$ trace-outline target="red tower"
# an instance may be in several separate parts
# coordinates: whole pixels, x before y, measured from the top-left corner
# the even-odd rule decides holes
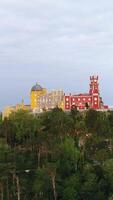
[[[99,94],[99,89],[98,76],[90,76],[90,89],[89,93],[90,95],[95,94]]]
[[[92,109],[98,110],[99,109],[108,109],[108,106],[104,105],[101,96],[100,98],[99,83],[98,84],[99,79],[98,76],[90,76],[90,84],[89,93],[82,93],[73,95],[69,94],[71,95],[66,95],[65,98],[65,110],[69,110],[74,107],[75,107],[79,110],[83,110],[87,109],[87,107],[91,108]]]
[[[100,96],[99,89],[98,76],[90,76],[90,88],[89,93],[92,97],[92,108],[95,109],[100,109]]]

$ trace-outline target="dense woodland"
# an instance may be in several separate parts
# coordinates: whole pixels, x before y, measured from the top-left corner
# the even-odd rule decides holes
[[[58,108],[56,108],[51,111],[35,116],[30,113],[21,110],[16,113],[12,113],[8,119],[0,120],[0,200],[113,200],[113,111],[104,112],[100,112],[93,110],[88,110],[84,112],[80,112],[75,109],[71,110],[71,112],[67,113]]]

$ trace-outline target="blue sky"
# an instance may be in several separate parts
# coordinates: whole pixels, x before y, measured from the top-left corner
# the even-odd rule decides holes
[[[88,91],[89,75],[98,74],[100,78],[100,83],[101,95],[106,104],[113,105],[113,94],[112,90],[113,80],[113,0],[107,0],[62,0],[1,0],[0,3],[0,94],[0,109],[3,109],[4,106],[19,103],[23,97],[26,103],[29,103],[29,93],[33,84],[38,81],[43,86],[48,88],[49,90],[54,89],[65,89],[63,91],[75,93]]]

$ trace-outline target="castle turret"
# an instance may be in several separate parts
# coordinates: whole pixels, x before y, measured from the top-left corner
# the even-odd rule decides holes
[[[47,90],[46,89],[41,87],[37,82],[36,85],[33,86],[31,90],[30,96],[31,104],[31,108],[33,109],[38,108],[38,101],[39,97],[46,94],[47,92]]]
[[[100,109],[100,96],[99,87],[98,78],[99,80],[98,76],[90,76],[90,88],[89,93],[92,97],[92,108],[95,109]]]

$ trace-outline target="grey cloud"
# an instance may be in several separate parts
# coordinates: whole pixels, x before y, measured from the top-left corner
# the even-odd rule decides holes
[[[62,85],[66,91],[67,88],[81,88],[81,83],[73,84],[75,79],[79,82],[79,78],[81,75],[81,79],[85,80],[84,76],[88,76],[92,73],[99,73],[104,77],[110,75],[113,67],[113,62],[112,58],[113,52],[113,0],[98,0],[93,1],[89,0],[21,0],[1,0],[0,9],[0,68],[2,76],[1,81],[7,76],[6,82],[12,78],[10,88],[14,83],[16,88],[15,77],[19,82],[19,79],[25,80],[23,88],[20,87],[23,93],[27,91],[25,84],[29,85],[33,83],[33,78],[40,77],[40,81],[44,81],[44,84],[48,83],[48,87],[51,87],[52,81],[55,88],[55,84],[59,86]],[[72,81],[67,86],[67,78]],[[111,100],[106,96],[106,100],[111,104]],[[56,74],[56,80],[53,78]],[[1,91],[3,91],[2,87],[0,86]],[[4,95],[7,99],[7,94]],[[13,102],[16,101],[16,96]],[[108,80],[107,85],[110,84]],[[16,95],[18,96],[18,91]]]

